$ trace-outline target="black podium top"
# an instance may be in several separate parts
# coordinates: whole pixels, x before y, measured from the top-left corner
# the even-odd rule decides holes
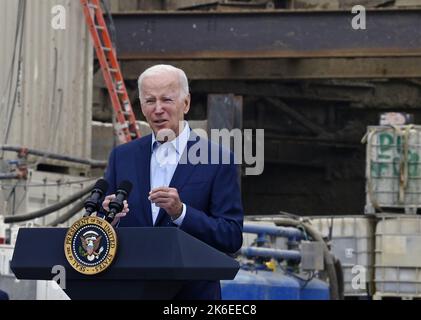
[[[106,280],[213,280],[233,279],[239,268],[238,262],[227,255],[215,249],[177,228],[171,227],[146,227],[144,228],[120,228],[116,230],[118,239],[117,254],[115,260],[107,270],[95,275],[86,275],[78,273],[70,266],[65,257],[64,250],[64,241],[67,228],[21,228],[19,231],[12,261],[11,268],[18,279],[30,279],[49,280],[53,279],[52,268],[56,265],[63,265],[66,270],[66,279],[71,280],[87,279]]]

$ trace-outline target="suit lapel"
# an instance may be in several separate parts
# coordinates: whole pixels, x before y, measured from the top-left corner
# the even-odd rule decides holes
[[[189,162],[188,157],[188,153],[192,145],[197,142],[198,137],[192,130],[190,134],[191,136],[189,140],[188,139],[187,145],[182,155],[181,159],[187,159],[182,162],[182,160],[179,161],[183,163],[178,164],[175,171],[170,183],[169,187],[176,188],[179,192],[188,180],[194,170],[194,166]],[[157,226],[166,215],[166,212],[162,209],[160,209],[158,216],[156,220],[155,225]]]
[[[181,190],[185,183],[187,182],[193,171],[194,165],[190,163],[188,157],[188,153],[192,145],[196,143],[197,136],[192,130],[191,134],[192,138],[188,140],[187,145],[181,157],[180,163],[178,164],[176,169],[172,178],[169,186],[178,190]]]
[[[148,198],[149,193],[150,189],[150,172],[151,150],[151,135],[149,135],[147,139],[145,139],[144,143],[140,145],[138,149],[137,148],[136,162],[139,167],[139,170],[136,170],[137,174],[137,179],[139,186],[141,202],[142,212],[138,213],[141,217],[146,222],[146,226],[152,226],[152,219],[151,204]]]

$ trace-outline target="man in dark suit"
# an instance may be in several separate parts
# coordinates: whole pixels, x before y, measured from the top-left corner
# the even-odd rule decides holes
[[[241,248],[242,241],[243,212],[233,153],[195,134],[184,119],[190,107],[190,97],[187,78],[183,70],[167,65],[156,65],[144,71],[138,80],[141,109],[153,132],[152,134],[114,148],[110,156],[106,176],[111,192],[114,192],[121,181],[128,180],[132,182],[133,186],[130,196],[122,212],[118,214],[112,224],[122,227],[163,226],[177,227],[213,247],[225,253],[234,253]],[[175,299],[220,299],[221,294],[219,281],[193,281],[186,284]],[[108,211],[108,205],[114,194],[106,197],[102,207]]]

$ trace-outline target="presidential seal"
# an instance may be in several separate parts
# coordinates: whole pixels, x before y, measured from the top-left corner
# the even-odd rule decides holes
[[[108,268],[114,259],[116,254],[117,242],[116,234],[114,229],[108,222],[101,218],[94,216],[89,216],[80,219],[73,224],[68,230],[65,237],[64,249],[66,258],[70,265],[77,271],[83,274],[92,275],[103,271]]]

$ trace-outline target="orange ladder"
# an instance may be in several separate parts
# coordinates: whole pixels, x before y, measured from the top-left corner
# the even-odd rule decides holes
[[[140,137],[140,133],[124,82],[121,71],[108,29],[103,16],[103,11],[100,4],[100,0],[80,0],[88,27],[93,41],[97,57],[99,61],[103,75],[112,103],[113,108],[116,114],[116,121],[115,131],[120,143],[126,143],[136,138]]]

